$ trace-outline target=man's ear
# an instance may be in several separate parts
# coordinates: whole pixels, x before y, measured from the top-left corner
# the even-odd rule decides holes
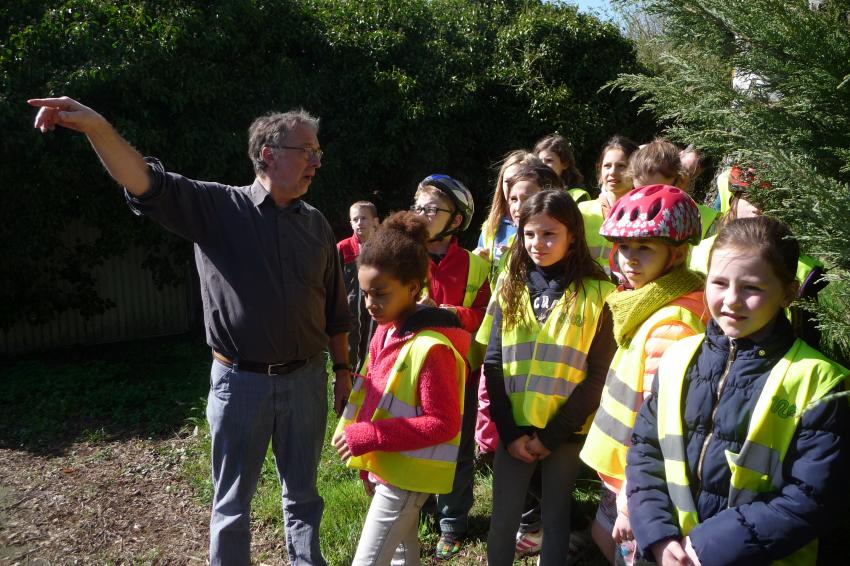
[[[263,146],[260,152],[260,156],[261,160],[265,162],[268,165],[273,161],[274,157],[274,153],[272,149],[268,146]]]

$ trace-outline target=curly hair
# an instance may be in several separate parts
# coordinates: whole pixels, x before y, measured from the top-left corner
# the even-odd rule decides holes
[[[424,288],[428,276],[429,260],[426,244],[429,236],[426,220],[412,212],[403,211],[392,214],[378,227],[374,235],[362,247],[357,262],[358,267],[368,266],[387,273],[404,284],[413,281],[420,282]]]
[[[499,293],[503,304],[503,318],[506,328],[513,328],[518,325],[527,325],[531,323],[525,315],[526,311],[522,303],[526,296],[525,291],[528,274],[534,265],[525,248],[524,231],[525,225],[535,216],[546,215],[564,225],[573,240],[562,263],[567,285],[576,284],[576,292],[581,288],[583,280],[587,278],[609,280],[604,271],[593,259],[587,246],[583,219],[577,205],[567,192],[560,190],[544,190],[530,197],[521,208],[517,234],[510,250],[510,257]],[[574,300],[575,294],[566,300]]]
[[[560,176],[564,187],[568,189],[582,186],[584,182],[584,178],[577,166],[575,157],[571,145],[567,139],[558,134],[551,134],[538,141],[534,146],[533,153],[538,156],[543,151],[550,151],[558,156],[564,168]]]

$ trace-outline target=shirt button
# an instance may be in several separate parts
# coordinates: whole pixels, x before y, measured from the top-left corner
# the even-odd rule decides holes
[[[760,349],[758,353],[760,357],[764,357],[766,354],[765,350],[761,349]]]

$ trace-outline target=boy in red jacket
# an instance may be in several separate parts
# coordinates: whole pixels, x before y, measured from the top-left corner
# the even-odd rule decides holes
[[[467,229],[472,219],[474,205],[471,193],[462,183],[446,175],[431,175],[420,183],[415,194],[415,203],[410,209],[427,220],[430,239],[427,245],[430,258],[429,275],[429,286],[421,304],[438,306],[456,314],[464,330],[472,334],[476,332],[483,319],[490,296],[488,278],[490,266],[487,261],[461,247],[458,243],[457,234]],[[452,493],[438,495],[436,501],[441,533],[435,556],[442,560],[450,559],[460,551],[462,541],[468,529],[468,515],[473,503],[474,451],[474,428],[476,419],[477,391],[481,361],[472,351],[469,356],[470,372],[466,387],[460,449]]]

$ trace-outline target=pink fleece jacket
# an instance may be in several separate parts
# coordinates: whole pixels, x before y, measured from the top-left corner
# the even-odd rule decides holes
[[[451,351],[443,346],[435,346],[429,352],[419,375],[419,396],[423,414],[413,418],[391,418],[371,423],[371,418],[384,391],[391,370],[403,345],[413,336],[415,332],[407,332],[399,336],[394,332],[387,341],[387,332],[394,325],[386,324],[377,328],[371,342],[369,370],[364,382],[365,398],[356,422],[347,426],[344,432],[346,440],[353,455],[358,456],[370,451],[403,451],[420,449],[449,441],[459,432],[461,425],[460,400],[457,395],[455,360]],[[470,342],[470,334],[459,327],[425,327],[445,334],[461,355],[466,356]]]

